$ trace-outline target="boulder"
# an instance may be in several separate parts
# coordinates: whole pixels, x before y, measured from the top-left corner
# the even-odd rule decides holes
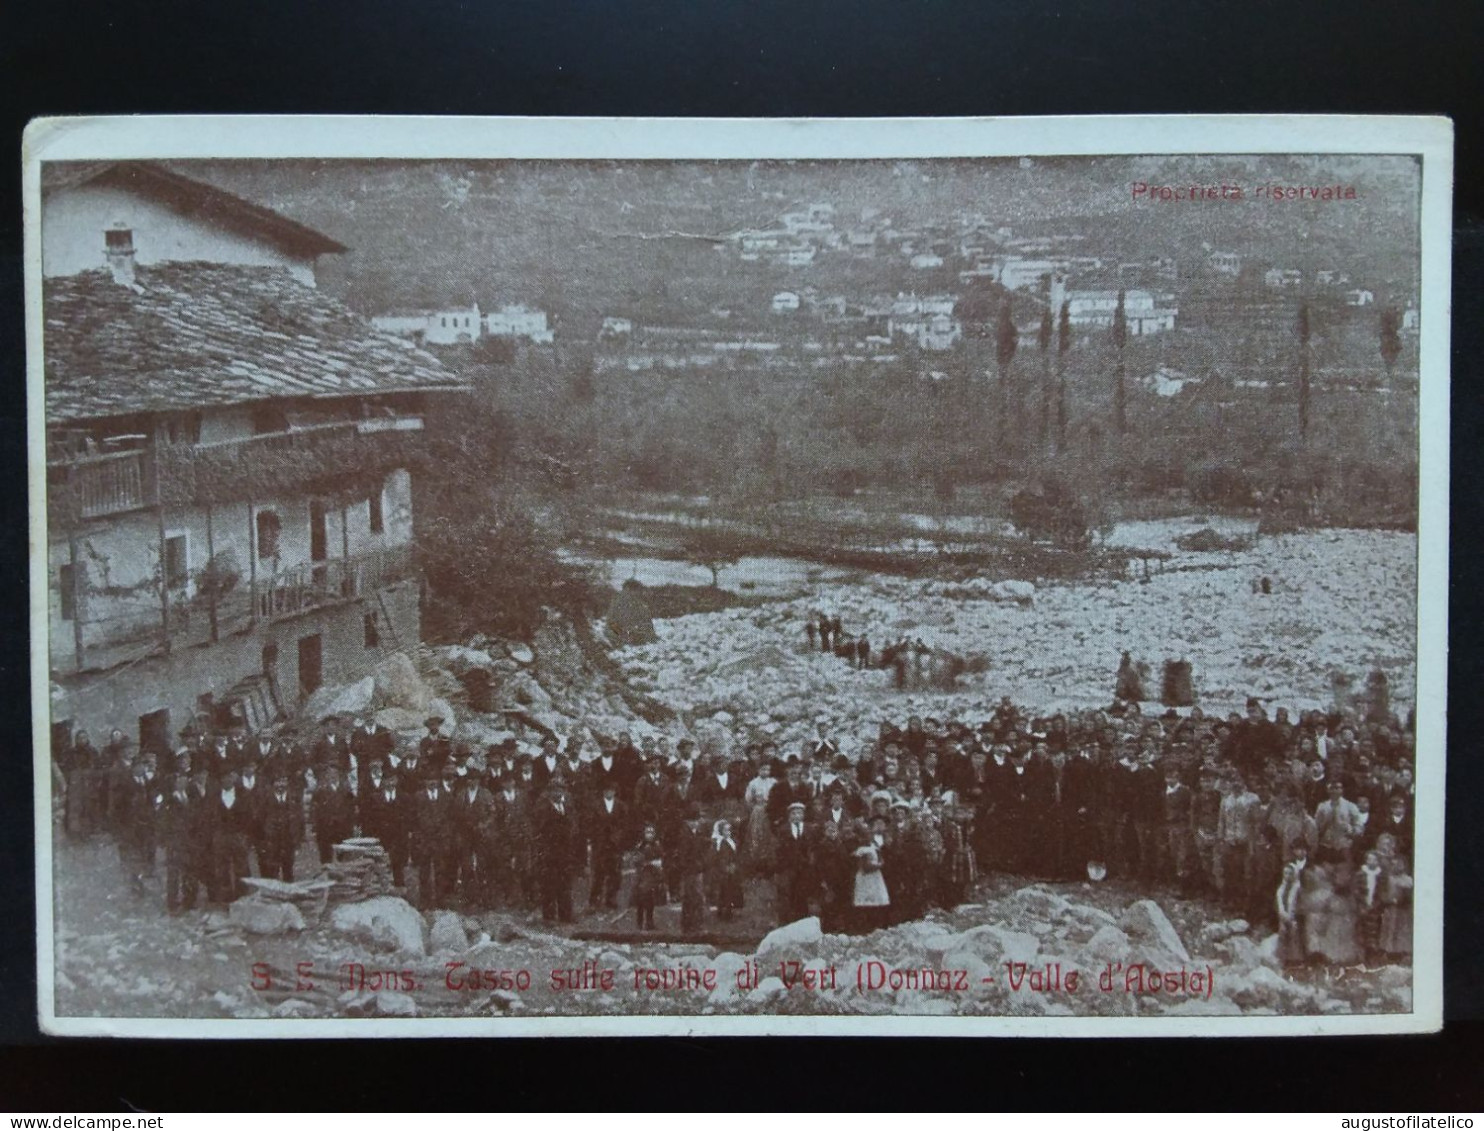
[[[751,1004],[766,1004],[785,994],[787,990],[782,980],[776,976],[771,976],[766,978],[755,988],[746,995],[746,1001]]]
[[[305,922],[299,909],[293,903],[265,901],[249,896],[234,901],[229,908],[229,921],[245,933],[257,935],[277,935],[300,931],[305,928]]]
[[[1250,924],[1244,919],[1233,919],[1222,921],[1210,922],[1201,928],[1198,936],[1199,942],[1203,945],[1213,945],[1227,940],[1236,935],[1244,935],[1250,930]]]
[[[997,984],[1003,981],[1004,971],[1002,966],[998,972],[977,954],[966,950],[956,950],[943,955],[938,968],[945,970],[964,970],[967,974],[969,996],[976,997],[988,996],[994,992]]]
[[[321,688],[310,697],[301,712],[302,716],[312,721],[317,721],[332,715],[351,717],[360,717],[369,711],[372,705],[375,685],[372,677],[368,676],[354,683]]]
[[[1032,885],[1016,891],[1004,901],[1002,908],[1013,920],[1019,915],[1031,920],[1048,923],[1068,913],[1072,906],[1068,899],[1044,887]]]
[[[449,645],[432,650],[433,654],[439,663],[457,676],[474,669],[485,670],[494,669],[495,661],[489,652],[459,645]]]
[[[1223,971],[1217,978],[1219,990],[1235,1004],[1243,1009],[1258,1007],[1278,1007],[1295,987],[1279,973],[1265,966],[1259,966],[1247,971]]]
[[[729,992],[737,992],[737,973],[748,965],[748,960],[742,956],[732,952],[724,952],[710,961],[710,968],[716,972],[716,994],[729,987]]]
[[[1245,935],[1233,935],[1215,944],[1214,951],[1223,961],[1223,965],[1233,969],[1244,970],[1261,965],[1275,969],[1279,969],[1281,965],[1275,953],[1266,952],[1250,938]]]
[[[427,711],[429,715],[441,716],[444,720],[441,731],[446,735],[454,733],[457,726],[457,717],[451,705],[445,699],[434,697],[428,700]]]
[[[418,1010],[415,1000],[409,995],[401,992],[384,990],[377,993],[375,999],[375,1013],[380,1016],[391,1017],[418,1017]]]
[[[387,941],[395,945],[398,950],[419,954],[424,954],[424,922],[417,910],[405,900],[395,896],[380,896],[365,901],[335,905],[330,915],[330,925],[337,931],[376,941]]]
[[[1028,606],[1034,603],[1036,592],[1034,584],[1023,580],[1005,580],[994,583],[988,590],[989,595],[994,601],[1014,603]]]
[[[489,1005],[502,1012],[511,1014],[523,1012],[525,1008],[524,1004],[519,995],[512,991],[506,990],[496,990],[491,992],[488,999]]]
[[[1182,963],[1191,961],[1188,952],[1171,922],[1157,903],[1149,898],[1130,904],[1117,923],[1130,939],[1161,955],[1168,955]]]
[[[991,924],[978,926],[963,932],[959,939],[963,948],[976,954],[992,964],[1007,962],[1030,963],[1035,961],[1039,952],[1039,942],[1035,936],[1028,933]]]
[[[424,730],[423,723],[426,716],[423,712],[397,707],[389,707],[377,710],[373,716],[376,723],[390,731],[401,735],[421,734]]]
[[[1129,937],[1116,926],[1106,925],[1099,928],[1082,948],[1081,952],[1085,965],[1099,965],[1111,962],[1115,963],[1125,961],[1131,952],[1131,943]]]
[[[390,707],[403,709],[426,716],[430,704],[431,694],[416,670],[411,660],[405,653],[397,652],[384,659],[373,671],[375,705],[383,708]]]
[[[789,959],[814,955],[823,936],[819,917],[809,917],[779,927],[772,931],[760,942],[756,953],[759,961]]]
[[[541,711],[549,711],[552,706],[552,697],[530,674],[522,672],[508,679],[501,689],[501,694],[505,701],[512,705],[530,708]]]
[[[459,915],[451,911],[438,911],[433,914],[429,934],[429,949],[435,953],[454,952],[462,952],[468,948],[469,942],[463,923]]]
[[[302,999],[290,998],[281,1002],[271,1011],[274,1018],[293,1019],[313,1018],[319,1015],[319,1010],[311,1003]]]

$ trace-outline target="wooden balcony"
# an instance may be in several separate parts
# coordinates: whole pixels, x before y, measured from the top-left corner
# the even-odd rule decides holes
[[[69,498],[72,505],[65,510],[84,520],[124,513],[154,504],[148,453],[140,449],[122,452],[90,455],[48,464],[48,487],[55,497]]]
[[[305,563],[256,579],[254,599],[258,619],[270,621],[288,618],[334,603],[356,599],[396,583],[416,577],[417,569],[413,547],[406,545],[341,559]]]
[[[414,545],[407,544],[345,558],[305,563],[242,582],[213,601],[198,593],[189,597],[173,590],[168,607],[168,634],[158,594],[142,594],[125,609],[113,607],[100,620],[84,620],[80,655],[76,636],[64,632],[52,635],[51,662],[54,673],[103,670],[168,651],[173,651],[205,645],[253,630],[258,625],[269,624],[372,596],[380,590],[419,576]]]

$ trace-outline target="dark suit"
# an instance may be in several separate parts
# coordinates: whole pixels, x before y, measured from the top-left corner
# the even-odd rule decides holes
[[[591,848],[592,874],[588,900],[590,908],[600,905],[615,909],[621,882],[622,853],[633,843],[634,835],[630,822],[628,807],[615,798],[610,812],[603,798],[599,798],[589,804],[586,813],[584,836]]]
[[[317,849],[322,864],[328,864],[333,858],[333,845],[353,837],[356,820],[356,798],[345,785],[333,790],[321,784],[315,790],[311,800],[311,817],[313,821]]]
[[[566,804],[561,812],[553,802],[541,802],[534,820],[536,864],[544,921],[571,922],[572,916],[571,890],[579,841],[575,816],[571,804]]]
[[[364,790],[367,779],[367,768],[370,762],[377,758],[385,759],[395,750],[395,739],[391,731],[374,724],[371,728],[357,727],[352,733],[350,740],[350,751],[356,765],[358,786]]]
[[[493,797],[495,821],[495,849],[497,856],[493,877],[496,888],[496,902],[502,906],[522,905],[528,907],[535,905],[537,896],[533,863],[534,849],[529,797],[517,787],[509,797],[503,789]]]
[[[795,837],[791,822],[786,820],[776,833],[774,849],[778,915],[780,923],[788,923],[808,916],[810,899],[818,885],[813,868],[812,837],[808,825],[801,823],[800,833]]]
[[[318,767],[332,765],[344,772],[348,772],[351,765],[350,743],[340,734],[329,734],[321,737],[314,747],[314,765]]]
[[[484,903],[494,895],[493,875],[496,864],[496,819],[492,797],[482,785],[471,798],[467,787],[461,787],[455,792],[450,803],[454,829],[456,881],[460,884],[465,900]]]
[[[435,781],[420,787],[412,799],[412,829],[411,858],[417,868],[419,881],[418,902],[425,909],[439,905],[451,891],[454,842],[450,813],[449,797]]]
[[[263,798],[258,817],[261,831],[259,854],[259,866],[263,876],[289,882],[294,880],[294,863],[298,847],[304,839],[304,825],[302,805],[298,795],[286,788],[281,800],[276,790],[272,790]]]
[[[210,846],[202,840],[203,824],[201,817],[205,799],[188,788],[166,798],[161,833],[165,849],[166,877],[166,909],[172,912],[194,908],[199,888],[205,879],[203,866]]]
[[[388,855],[395,886],[405,887],[405,871],[410,855],[413,795],[399,787],[389,795],[387,787],[367,794],[361,804],[361,819],[364,832],[378,840]]]
[[[237,791],[229,808],[220,789],[215,789],[206,800],[210,817],[210,836],[213,883],[211,898],[216,902],[230,902],[238,897],[241,879],[249,874],[248,853],[253,827],[253,817]]]

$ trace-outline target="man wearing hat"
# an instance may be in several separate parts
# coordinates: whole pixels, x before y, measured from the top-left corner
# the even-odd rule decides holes
[[[313,750],[313,759],[316,766],[334,765],[343,773],[347,773],[351,765],[350,743],[342,731],[342,720],[335,716],[329,716],[323,721],[321,734]]]
[[[777,913],[781,925],[809,916],[809,901],[815,889],[812,855],[813,835],[806,822],[806,805],[801,799],[787,803],[784,818],[775,835],[775,889],[777,893]]]
[[[262,817],[263,800],[268,788],[261,777],[259,764],[251,746],[242,747],[239,763],[237,791],[247,824],[248,845],[251,859],[259,875],[265,875]]]
[[[775,830],[782,825],[789,811],[789,806],[795,802],[808,806],[808,790],[803,779],[803,768],[801,763],[795,760],[788,763],[784,776],[773,788],[768,797],[767,804],[767,811],[770,823]]]
[[[426,734],[419,740],[418,748],[422,765],[422,773],[435,774],[440,772],[444,761],[452,752],[452,743],[450,738],[442,733],[442,727],[445,720],[442,715],[432,714],[425,721]]]
[[[541,753],[536,759],[533,766],[534,783],[538,792],[545,792],[561,771],[562,764],[558,749],[559,745],[557,737],[553,734],[548,733],[541,738]]]
[[[735,820],[740,817],[742,810],[742,799],[746,784],[742,775],[733,768],[722,751],[718,749],[712,753],[708,765],[695,783],[695,790],[698,801],[712,814]]]
[[[357,722],[350,739],[350,751],[356,766],[358,787],[364,794],[369,764],[374,759],[386,759],[395,749],[395,739],[391,731],[378,723],[372,718],[362,717]]]
[[[700,807],[694,802],[688,802],[683,811],[683,822],[678,826],[670,843],[666,845],[667,857],[676,857],[674,868],[680,897],[681,911],[680,930],[686,934],[696,934],[703,928],[706,908],[705,879],[706,852],[709,838],[703,833]]]
[[[396,887],[406,888],[406,867],[409,861],[412,817],[409,793],[404,791],[397,773],[381,773],[379,781],[375,781],[377,764],[372,761],[373,782],[368,783],[372,788],[361,798],[361,822],[365,835],[375,837],[386,851]]]
[[[211,898],[213,902],[228,903],[239,897],[242,878],[249,874],[248,849],[250,834],[250,819],[238,794],[238,775],[236,769],[226,769],[209,799],[212,873]]]
[[[332,763],[322,764],[311,800],[311,818],[315,833],[315,840],[321,865],[333,861],[333,846],[354,836],[356,817],[355,797],[346,785],[340,767]]]
[[[596,798],[589,803],[584,815],[582,834],[590,849],[592,866],[591,879],[588,895],[588,912],[601,908],[615,910],[621,883],[622,855],[633,839],[628,807],[619,799],[617,783],[611,776],[598,782]]]
[[[636,829],[644,824],[653,824],[662,839],[673,829],[680,800],[675,792],[673,783],[665,773],[660,754],[650,755],[646,768],[646,774],[634,785],[632,811]]]
[[[286,768],[278,767],[262,802],[258,817],[261,838],[259,852],[259,862],[262,876],[293,883],[295,857],[304,837],[303,809],[299,799],[290,787],[290,775]]]
[[[601,799],[610,783],[614,788],[616,798],[624,799],[632,786],[616,753],[617,745],[614,739],[605,735],[598,735],[597,740],[599,755],[585,766],[583,772],[587,786],[587,795],[594,799]]]
[[[430,774],[422,780],[413,799],[410,855],[418,877],[418,906],[424,910],[440,906],[451,892],[453,853],[453,831],[450,811],[451,800],[444,791],[439,777]]]
[[[453,882],[461,892],[465,907],[488,906],[493,901],[496,886],[493,877],[497,856],[497,825],[493,799],[478,774],[468,773],[459,780],[450,803],[453,817],[454,863],[455,872]]]
[[[538,896],[533,865],[534,842],[530,794],[518,784],[518,775],[502,773],[493,800],[495,819],[495,860],[492,870],[496,905],[502,907],[522,906],[528,909],[536,905]]]
[[[119,845],[121,858],[136,890],[143,891],[145,881],[154,877],[155,860],[162,820],[161,816],[166,790],[156,771],[156,759],[152,750],[143,750],[137,759],[128,786],[124,811],[127,815]]]
[[[536,867],[543,921],[567,923],[573,921],[572,900],[572,885],[581,847],[570,792],[558,778],[546,790],[545,799],[538,808],[534,824]]]
[[[170,792],[166,798],[162,835],[165,851],[166,880],[165,891],[167,913],[173,915],[195,907],[199,889],[204,879],[202,866],[206,860],[210,846],[202,843],[200,836],[204,828],[200,815],[203,798],[191,788],[188,773],[177,773],[170,781]]]

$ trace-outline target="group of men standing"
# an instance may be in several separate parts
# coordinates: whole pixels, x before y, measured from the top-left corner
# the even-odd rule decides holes
[[[964,897],[979,870],[1061,880],[1120,877],[1221,901],[1254,923],[1282,918],[1273,894],[1297,858],[1354,869],[1378,845],[1408,868],[1412,842],[1411,731],[1396,720],[1267,711],[1254,699],[1245,714],[1144,716],[1130,702],[1074,716],[1033,717],[1005,699],[980,726],[913,716],[903,728],[886,721],[870,746],[848,758],[825,726],[786,757],[770,741],[707,744],[614,736],[545,735],[535,756],[508,740],[477,753],[445,733],[436,715],[415,744],[363,719],[348,728],[332,720],[312,741],[241,733],[191,736],[173,755],[134,751],[117,730],[101,751],[80,731],[58,756],[70,834],[111,833],[134,884],[144,886],[163,852],[166,906],[171,912],[238,897],[249,874],[292,881],[310,844],[321,865],[332,860],[335,844],[358,834],[378,838],[388,854],[394,881],[423,907],[524,908],[557,922],[571,921],[584,874],[589,911],[618,911],[625,890],[642,926],[652,926],[655,904],[680,903],[682,930],[698,930],[710,908],[723,918],[738,911],[751,881],[768,880],[780,922],[817,911],[841,928],[915,916]],[[882,873],[863,884],[861,859]]]

